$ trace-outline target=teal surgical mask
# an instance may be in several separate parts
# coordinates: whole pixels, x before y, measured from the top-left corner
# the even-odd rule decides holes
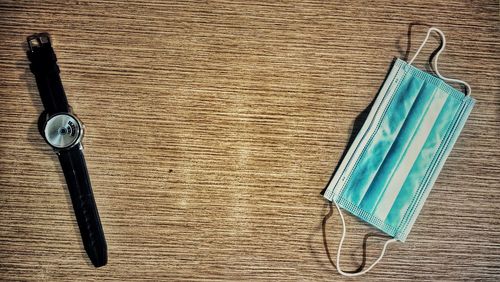
[[[355,276],[366,273],[381,259],[388,245],[396,241],[405,241],[445,161],[457,139],[475,103],[474,99],[470,97],[471,90],[469,85],[463,81],[444,77],[439,73],[437,65],[438,58],[446,43],[444,35],[439,29],[430,28],[424,41],[414,56],[408,63],[400,59],[396,59],[364,124],[336,172],[325,192],[324,197],[335,204],[341,216],[343,227],[343,232],[338,251],[336,267],[340,275]],[[345,222],[339,206],[394,238],[386,242],[379,258],[369,268],[357,273],[346,273],[342,271],[339,263],[342,244],[345,237]],[[437,77],[411,66],[413,61],[427,41],[432,31],[438,32],[442,41],[441,49],[436,53],[433,68]],[[465,94],[448,85],[445,81],[463,84],[467,90]]]

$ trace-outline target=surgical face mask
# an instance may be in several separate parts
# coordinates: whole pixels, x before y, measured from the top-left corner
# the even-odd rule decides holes
[[[474,99],[470,97],[471,90],[469,85],[463,81],[444,77],[439,73],[437,63],[440,54],[446,43],[444,35],[439,29],[430,28],[424,41],[414,56],[408,63],[400,59],[396,59],[362,128],[347,153],[325,192],[324,197],[335,204],[342,220],[343,230],[337,254],[336,266],[339,273],[348,276],[355,276],[363,274],[372,269],[375,264],[379,262],[389,244],[396,241],[405,241],[445,161],[457,139],[475,103]],[[385,243],[381,255],[369,268],[357,273],[344,273],[339,265],[342,245],[346,233],[344,220],[340,207],[393,237]],[[441,36],[442,44],[435,57],[433,65],[437,77],[416,68],[411,64],[427,41],[433,30]],[[444,81],[462,83],[467,90],[465,94],[448,85]]]

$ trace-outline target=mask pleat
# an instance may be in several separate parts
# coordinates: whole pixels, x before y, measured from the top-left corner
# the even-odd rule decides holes
[[[397,196],[386,217],[385,222],[393,226],[397,226],[401,224],[403,218],[412,202],[425,177],[441,142],[442,142],[449,127],[453,121],[453,117],[458,112],[460,101],[456,99],[447,96],[444,92],[438,91],[437,93],[441,94],[438,98],[434,100],[430,111],[433,112],[425,116],[432,116],[436,114],[437,118],[421,125],[417,133],[426,137],[425,141],[422,146],[417,157],[412,166]]]
[[[403,124],[413,104],[423,85],[423,81],[413,78],[405,78],[401,83],[400,87],[394,95],[393,100],[386,115],[382,120],[379,129],[373,137],[372,142],[365,148],[365,152],[358,165],[354,170],[342,196],[344,198],[353,204],[359,205],[363,199],[370,185],[387,155]]]
[[[367,212],[374,213],[379,219],[384,220],[406,177],[412,165],[415,158],[411,159],[411,152],[407,152],[411,145],[418,128],[424,117],[433,99],[435,88],[426,83],[422,84],[420,79],[412,78],[418,81],[411,84],[422,86],[417,92],[417,98],[408,114],[400,131],[399,132],[375,177],[360,204],[360,207]]]

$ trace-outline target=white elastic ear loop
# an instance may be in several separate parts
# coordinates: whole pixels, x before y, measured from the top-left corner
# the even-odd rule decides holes
[[[336,264],[337,271],[342,275],[350,277],[359,276],[364,274],[371,270],[382,258],[384,256],[386,249],[389,244],[398,241],[395,239],[391,239],[387,241],[384,245],[381,253],[379,257],[371,266],[364,270],[356,273],[347,273],[341,270],[340,263],[340,256],[343,243],[344,239],[345,239],[346,231],[345,221],[342,213],[341,210],[338,205],[335,201],[333,201],[340,215],[342,223],[343,229],[342,234],[337,253]]]
[[[426,36],[424,40],[413,57],[413,58],[407,63],[411,65],[424,46],[427,42],[429,38],[432,31],[434,31],[438,33],[442,41],[442,45],[434,57],[434,63],[433,61],[434,69],[434,70],[438,77],[445,81],[459,83],[465,85],[465,86],[467,90],[465,94],[466,95],[470,95],[471,93],[471,88],[469,84],[467,82],[457,79],[448,78],[441,75],[438,69],[438,60],[439,56],[444,49],[446,45],[446,39],[444,33],[439,29],[434,27],[430,27],[428,31]]]

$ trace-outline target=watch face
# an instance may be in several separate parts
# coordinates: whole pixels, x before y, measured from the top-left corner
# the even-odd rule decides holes
[[[63,149],[72,147],[80,141],[83,134],[83,129],[81,124],[76,117],[65,113],[61,113],[50,117],[46,122],[44,128],[44,136],[47,142],[53,147],[59,149]]]

